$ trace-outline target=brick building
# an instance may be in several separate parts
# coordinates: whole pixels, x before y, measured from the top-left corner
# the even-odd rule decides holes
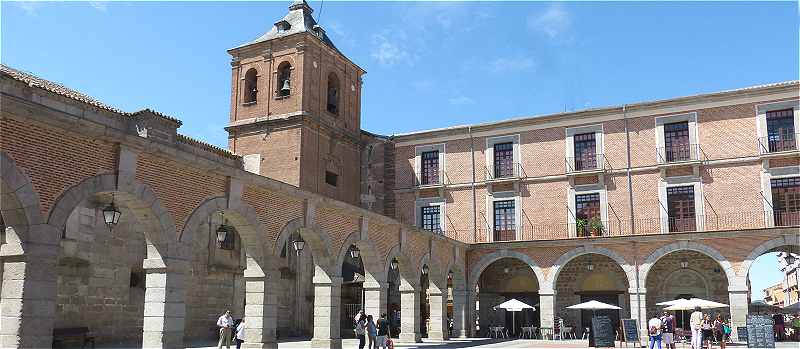
[[[658,308],[655,303],[693,295],[727,303],[735,327],[744,324],[747,311],[749,266],[756,257],[771,251],[797,252],[800,232],[800,155],[797,137],[800,84],[794,81],[687,97],[390,136],[361,131],[360,98],[364,71],[340,52],[313,19],[308,3],[296,1],[270,31],[253,41],[231,49],[231,108],[228,151],[179,134],[180,120],[151,110],[124,112],[63,86],[3,65],[0,74],[2,109],[0,116],[1,203],[0,258],[0,347],[48,348],[61,328],[85,327],[95,334],[98,344],[133,344],[145,347],[182,347],[184,342],[215,338],[214,321],[226,307],[247,320],[247,347],[276,347],[277,338],[307,334],[316,348],[339,348],[352,306],[364,307],[370,315],[400,309],[400,341],[418,341],[423,333],[432,338],[484,335],[488,325],[535,326],[545,333],[560,325],[581,330],[589,316],[564,309],[577,301],[593,299],[619,304],[623,309],[608,316],[641,319]],[[511,317],[490,308],[513,296],[538,307],[511,323]],[[447,317],[454,319],[453,333],[447,333]]]

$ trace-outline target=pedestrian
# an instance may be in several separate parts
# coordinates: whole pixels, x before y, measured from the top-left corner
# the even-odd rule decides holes
[[[776,337],[776,341],[783,341],[785,338],[785,327],[784,318],[783,314],[774,314],[773,316],[775,336]]]
[[[702,332],[701,330],[703,318],[700,307],[695,307],[694,312],[690,315],[690,319],[691,339],[693,349],[701,349],[702,343]]]
[[[387,348],[386,342],[387,338],[391,336],[390,326],[386,313],[383,313],[377,323],[377,329],[376,348],[380,347],[383,349]]]
[[[364,349],[365,345],[366,323],[366,316],[362,314],[356,323],[355,328],[355,333],[359,341],[359,349]]]
[[[725,322],[724,322],[720,313],[717,313],[712,326],[715,340],[720,343],[720,347],[724,349],[725,346],[724,341],[725,340],[724,335],[725,335],[724,330]]]
[[[669,313],[665,311],[662,318],[662,340],[666,348],[667,349],[675,349],[674,339],[675,325],[675,320],[673,316]]]
[[[362,316],[366,315],[365,314],[363,310],[359,310],[355,315],[353,319],[353,324],[356,324]]]
[[[707,349],[712,349],[714,337],[713,330],[713,322],[709,314],[705,314],[703,318],[702,325],[701,324],[702,332],[702,336],[703,342]]]
[[[236,348],[239,349],[241,348],[241,343],[244,342],[245,334],[245,323],[244,319],[242,319],[236,328]]]
[[[230,349],[232,328],[234,324],[233,318],[231,317],[230,310],[226,310],[222,316],[220,316],[217,322],[217,326],[219,327],[219,336],[218,349],[222,349],[223,343],[227,349]]]
[[[368,349],[377,349],[377,343],[376,339],[377,335],[377,328],[372,315],[367,315],[367,332],[369,341],[368,342]]]
[[[793,318],[791,322],[792,327],[793,331],[794,340],[796,341],[800,341],[800,313],[796,313]]]
[[[653,349],[655,344],[658,344],[658,349],[662,349],[662,322],[659,317],[657,313],[654,313],[652,318],[648,322],[649,346],[650,349]]]

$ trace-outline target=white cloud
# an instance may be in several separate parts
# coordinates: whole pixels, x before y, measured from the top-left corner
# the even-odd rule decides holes
[[[334,39],[334,43],[342,43],[347,46],[356,46],[356,40],[345,30],[343,25],[339,22],[335,20],[330,22],[326,25],[326,29],[329,29],[329,33],[331,33]]]
[[[31,15],[36,15],[38,11],[38,10],[43,4],[43,2],[39,1],[20,1],[18,2],[12,2],[22,9],[26,14]]]
[[[373,47],[371,56],[381,64],[386,65],[392,65],[405,62],[411,64],[412,62],[412,57],[402,46],[401,48],[400,40],[391,41],[385,35],[373,35]]]
[[[555,38],[567,31],[571,24],[571,19],[569,13],[564,10],[561,5],[556,3],[548,7],[544,12],[531,14],[528,18],[527,22],[529,29],[536,31],[543,32],[551,38]]]
[[[496,73],[504,73],[528,71],[532,70],[536,68],[536,62],[533,58],[527,57],[500,57],[491,61],[488,67],[489,70]]]
[[[448,99],[449,104],[454,105],[460,106],[467,105],[475,104],[475,101],[471,98],[470,98],[466,96],[460,95],[455,97]]]
[[[108,2],[106,1],[89,1],[89,5],[93,8],[99,11],[104,12],[107,10],[107,6]]]

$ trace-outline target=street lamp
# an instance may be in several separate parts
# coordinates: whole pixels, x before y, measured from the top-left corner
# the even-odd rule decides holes
[[[424,266],[423,264],[422,270],[422,274],[427,275],[429,271],[429,268],[427,264],[425,264]]]
[[[448,280],[452,280],[453,278],[453,276],[454,274],[452,270],[448,272]]]
[[[360,256],[360,251],[355,245],[351,245],[350,251],[349,251],[352,258],[354,259],[358,259]]]
[[[299,256],[301,252],[304,248],[305,241],[303,240],[301,236],[297,235],[299,236],[292,242],[294,248],[297,252],[297,253]]]
[[[689,264],[688,260],[684,259],[683,258],[680,262],[680,267],[683,269],[687,269]]]
[[[594,266],[592,262],[590,261],[589,261],[586,266],[586,267],[588,271],[592,271],[594,270]]]
[[[105,224],[109,227],[109,230],[112,230],[115,225],[118,224],[121,214],[121,213],[114,203],[114,195],[112,192],[112,200],[110,204],[106,206],[103,210],[103,215]]]
[[[397,270],[399,263],[396,258],[393,258],[391,262],[390,261],[390,266],[392,270]]]
[[[225,212],[221,213],[221,218],[222,222],[221,223],[218,227],[216,231],[216,237],[220,247],[221,247],[224,242],[226,239],[229,232],[229,227],[225,224],[224,213]]]

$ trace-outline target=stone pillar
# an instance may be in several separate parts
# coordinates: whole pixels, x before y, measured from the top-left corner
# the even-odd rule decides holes
[[[49,348],[52,344],[52,330],[54,325],[57,300],[57,269],[55,263],[57,259],[57,250],[53,248],[43,248],[44,254],[28,255],[5,256],[1,258],[3,271],[2,276],[2,296],[0,300],[0,348]]]
[[[312,348],[338,349],[342,348],[340,327],[341,319],[340,307],[341,299],[341,291],[342,277],[331,277],[329,282],[314,281],[314,328],[312,342]]]
[[[457,290],[453,289],[453,329],[451,334],[452,338],[466,338],[469,334],[468,330],[470,321],[470,307],[467,305],[468,299],[467,291],[463,290]],[[472,307],[474,309],[474,301]]]
[[[244,280],[246,296],[245,294],[245,340],[243,344],[244,348],[277,349],[276,333],[277,319],[277,301],[276,288],[279,287],[276,280],[270,278],[276,274],[268,275],[249,268],[245,270]]]
[[[734,286],[729,286],[729,298],[731,322],[731,326],[733,331],[731,334],[731,338],[738,338],[737,327],[742,327],[746,326],[747,316],[749,312],[748,305],[748,291],[746,287],[732,285]]]
[[[372,315],[375,322],[380,318],[381,314],[387,313],[388,283],[376,281],[374,282],[364,282],[365,314],[368,315]],[[387,319],[389,315],[387,314]]]
[[[645,345],[648,343],[648,335],[647,323],[649,318],[647,313],[646,300],[646,288],[641,288],[637,289],[634,287],[628,290],[630,301],[630,311],[631,319],[637,320],[637,325],[639,328],[639,332],[640,344]]]
[[[428,338],[434,340],[440,340],[442,341],[448,339],[448,330],[447,305],[447,294],[434,286],[428,289],[428,293],[430,308],[430,326],[428,329]]]
[[[185,272],[188,266],[184,260],[154,258],[145,260],[143,264],[146,274],[146,285],[144,310],[143,337],[142,348],[183,348],[185,308]]]
[[[540,319],[540,329],[550,329],[550,334],[552,334],[554,330],[555,306],[555,300],[556,292],[553,290],[540,290],[539,295],[539,299],[540,307],[539,311]]]
[[[497,315],[492,308],[495,304],[495,300],[497,296],[495,293],[483,292],[479,292],[478,297],[478,323],[479,327],[478,332],[474,334],[476,337],[489,336],[488,327],[497,319]]]
[[[400,288],[401,304],[401,327],[399,339],[400,342],[411,343],[421,342],[420,325],[420,305],[419,292],[409,285],[405,285],[401,284]]]

